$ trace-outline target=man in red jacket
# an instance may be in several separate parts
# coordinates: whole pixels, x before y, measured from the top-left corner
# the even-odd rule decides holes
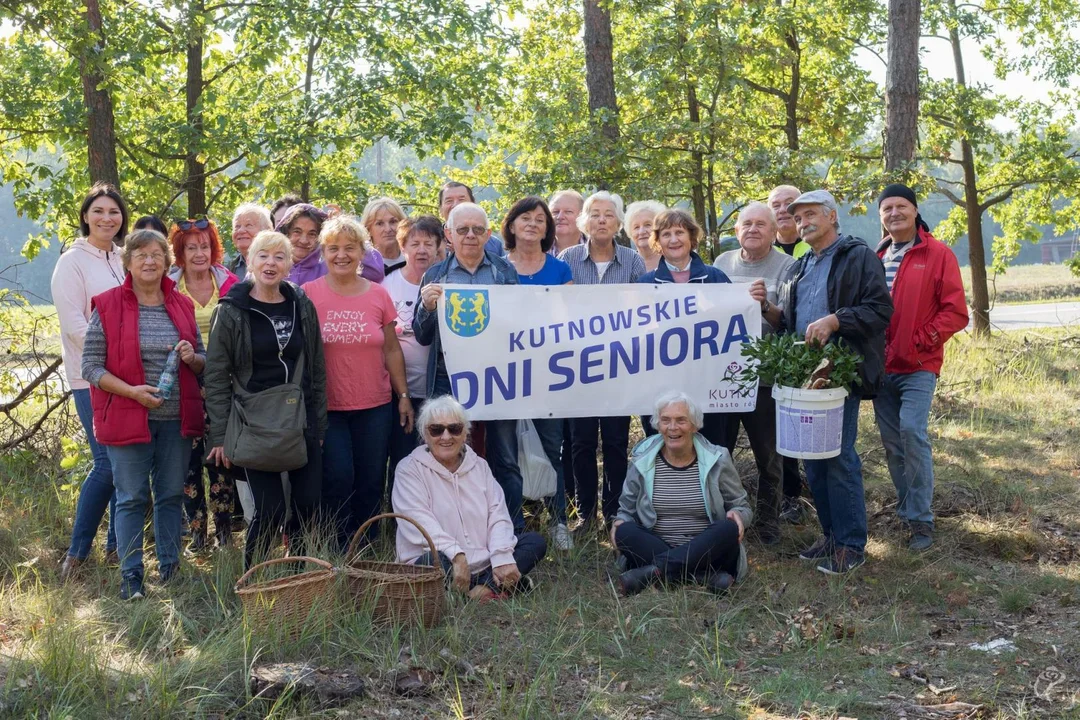
[[[879,198],[879,215],[886,234],[877,251],[885,266],[887,281],[895,309],[886,333],[885,382],[873,403],[891,477],[898,493],[898,516],[908,524],[911,535],[908,549],[921,552],[933,545],[933,464],[928,432],[929,412],[943,358],[944,344],[952,335],[968,326],[968,313],[958,263],[951,249],[933,237],[918,212],[915,193],[904,184],[887,185]]]

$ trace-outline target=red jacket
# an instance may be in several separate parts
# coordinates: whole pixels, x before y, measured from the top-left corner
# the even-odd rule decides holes
[[[969,317],[958,262],[952,250],[921,228],[915,245],[908,250],[895,277],[892,293],[894,312],[886,332],[885,368],[887,373],[906,374],[924,370],[940,374],[945,342],[954,334],[966,328]],[[883,257],[892,240],[887,236],[878,248],[878,257]]]
[[[140,351],[138,300],[132,288],[132,280],[129,274],[122,285],[92,298],[92,307],[98,311],[107,344],[106,371],[133,386],[147,384]],[[135,400],[91,387],[95,439],[103,445],[127,445],[150,442],[148,409]],[[183,437],[193,438],[202,437],[204,430],[204,412],[198,379],[189,367],[181,361],[179,365],[178,388],[180,394],[181,432]],[[195,319],[192,301],[175,290],[176,283],[164,276],[161,283],[165,299],[165,310],[178,330],[180,338],[196,346],[199,333]]]

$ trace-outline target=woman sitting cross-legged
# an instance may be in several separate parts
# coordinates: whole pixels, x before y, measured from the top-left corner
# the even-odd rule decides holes
[[[425,443],[400,462],[397,468],[392,497],[394,512],[411,517],[425,528],[433,539],[450,587],[474,599],[485,600],[531,589],[533,582],[526,576],[545,555],[547,542],[540,533],[528,532],[516,537],[502,489],[495,479],[486,461],[465,444],[469,424],[465,409],[450,395],[425,402],[417,425]],[[396,545],[399,562],[435,565],[424,537],[411,523],[398,522]]]
[[[697,582],[721,593],[746,574],[747,564],[742,538],[753,516],[746,495],[728,450],[710,443],[698,432],[703,422],[701,409],[683,392],[670,392],[656,402],[652,420],[660,435],[645,438],[635,447],[620,500],[620,508],[612,530],[612,542],[626,558],[629,569],[620,575],[618,583],[621,594],[633,595],[655,582]]]

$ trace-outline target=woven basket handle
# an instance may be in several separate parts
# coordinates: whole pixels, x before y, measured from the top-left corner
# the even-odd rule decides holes
[[[434,541],[422,525],[413,519],[405,515],[394,513],[383,513],[373,517],[361,525],[352,538],[346,552],[346,559],[347,563],[356,558],[359,554],[357,548],[363,535],[367,528],[377,521],[384,519],[393,519],[404,520],[412,524],[422,535],[428,544],[432,554],[433,561],[437,561],[438,553]]]
[[[331,564],[320,559],[306,556],[295,556],[273,559],[269,560],[251,567],[236,583],[234,587],[234,591],[239,592],[245,583],[256,571],[276,564],[287,563],[306,562],[315,564],[325,570],[334,570]]]

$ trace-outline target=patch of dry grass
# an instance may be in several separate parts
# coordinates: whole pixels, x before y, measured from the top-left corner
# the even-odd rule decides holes
[[[753,572],[730,596],[718,598],[694,587],[652,591],[624,600],[613,593],[610,547],[597,537],[566,556],[549,557],[536,572],[539,590],[527,597],[480,607],[455,604],[440,627],[430,630],[373,628],[368,615],[340,601],[324,623],[293,642],[245,626],[232,588],[241,566],[237,551],[188,559],[179,582],[165,589],[152,584],[149,600],[130,606],[118,602],[116,570],[92,565],[81,581],[63,587],[55,575],[70,529],[74,493],[57,489],[70,480],[51,460],[4,458],[0,502],[0,715],[23,717],[337,717],[302,698],[254,700],[246,688],[251,665],[267,660],[300,660],[355,670],[367,681],[368,697],[342,708],[346,716],[372,718],[797,718],[1064,717],[1080,712],[1080,455],[1078,443],[1080,352],[1061,330],[978,341],[962,337],[952,342],[933,411],[932,434],[936,452],[938,537],[933,550],[913,558],[892,518],[895,500],[868,403],[861,417],[859,448],[865,459],[871,532],[868,565],[849,578],[827,579],[795,556],[816,535],[813,526],[788,528],[780,547],[749,546]],[[393,675],[402,665],[426,668],[434,679],[423,696],[404,698],[393,693]],[[997,656],[968,647],[1002,637],[1016,647]],[[1040,697],[1039,677],[1052,665],[1067,678]],[[979,710],[940,714],[926,707],[965,703]],[[746,452],[736,458],[747,474],[752,464]]]

